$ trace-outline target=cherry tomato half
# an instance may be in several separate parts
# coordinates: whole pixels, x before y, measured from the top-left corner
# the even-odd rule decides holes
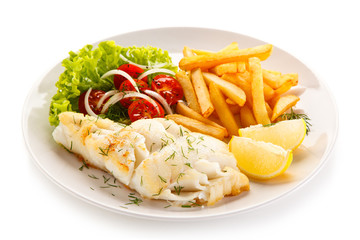
[[[125,79],[127,80],[123,81],[119,88],[120,91],[136,91],[136,90],[129,80]],[[148,82],[141,81],[143,80],[134,79],[135,82],[140,91],[143,92],[150,89],[147,83]],[[132,97],[131,98],[127,98],[120,100],[120,102],[124,107],[129,108],[127,107],[131,106],[129,105],[140,98]]]
[[[183,90],[181,86],[177,80],[171,76],[162,74],[158,74],[160,75],[155,76],[151,84],[151,89],[155,91],[165,98],[165,99],[169,105],[172,105],[183,98]]]
[[[100,90],[92,90],[89,96],[89,105],[92,110],[95,114],[100,114],[102,109],[102,105],[98,110],[96,107],[100,99],[105,93],[104,91]],[[88,114],[85,107],[85,99],[86,91],[80,95],[78,104],[79,110],[80,112],[84,114]],[[105,99],[104,103],[102,104],[105,104],[108,99]]]
[[[144,71],[143,69],[139,67],[132,64],[123,64],[116,69],[121,70],[127,73],[133,78],[138,78]],[[123,82],[127,79],[126,78],[120,75],[114,75],[114,80],[113,78],[115,88],[118,89],[119,89],[120,86],[122,82]],[[147,77],[144,77],[142,80],[146,82],[148,81]]]
[[[143,98],[132,103],[131,104],[128,109],[128,114],[131,121],[132,122],[133,122],[140,119],[150,119],[160,117],[160,118],[165,116],[165,114],[164,110],[161,105],[157,102],[155,101],[159,107],[160,113],[158,111],[153,104]]]

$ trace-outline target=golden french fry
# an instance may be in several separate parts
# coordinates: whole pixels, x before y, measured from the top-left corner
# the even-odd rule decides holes
[[[272,99],[278,99],[278,97],[279,97],[283,94],[290,90],[292,86],[292,83],[288,81],[286,82],[285,82],[278,88],[274,90],[274,93]],[[268,98],[267,100],[269,100]]]
[[[250,108],[246,105],[244,105],[240,110],[240,117],[241,127],[248,127],[252,125],[256,125],[257,123]]]
[[[245,62],[237,62],[237,72],[241,73],[245,73],[243,72],[247,71],[246,64]]]
[[[176,123],[185,127],[194,132],[198,132],[212,136],[221,140],[223,140],[225,136],[224,133],[223,129],[209,125],[206,124],[200,121],[178,114],[171,114],[166,116],[166,118],[172,120]]]
[[[202,115],[206,118],[214,111],[214,107],[210,99],[209,92],[203,77],[201,69],[197,68],[199,69],[192,70],[191,73],[191,80],[194,87],[194,90],[196,94]]]
[[[232,42],[232,43],[228,45],[219,51],[220,52],[235,50],[236,50],[240,49],[238,47],[238,43],[236,42]],[[192,51],[198,55],[205,55],[210,54],[215,52],[212,51],[202,50],[198,49],[192,49]]]
[[[296,86],[298,83],[298,75],[297,73],[293,73],[283,74],[281,72],[263,69],[263,78],[264,82],[274,89],[276,89],[280,87],[285,83],[290,81],[292,86]]]
[[[230,105],[237,105],[234,101],[229,98],[226,98],[226,103]]]
[[[222,123],[219,118],[215,110],[212,115],[211,113],[211,115],[207,118],[210,120],[216,123],[221,126],[222,126]]]
[[[207,55],[215,52],[211,51],[210,51],[198,49],[192,49],[192,52],[196,54],[197,55]]]
[[[266,109],[269,117],[271,119],[273,112],[269,104],[267,103],[269,102],[265,102]]]
[[[227,63],[221,64],[209,69],[209,72],[213,73],[219,76],[222,76],[223,74],[230,73],[236,73],[237,71],[237,63],[235,62],[230,62],[232,63]]]
[[[183,103],[179,102],[178,104],[177,102],[176,111],[177,113],[193,119],[197,120],[206,124],[209,125],[220,128],[221,129],[224,131],[224,136],[227,137],[228,135],[226,128],[204,117],[200,114],[188,107]]]
[[[279,116],[292,107],[296,105],[296,104],[300,99],[300,98],[294,95],[287,95],[279,97],[275,104],[273,109],[273,113],[271,119],[272,121],[276,120]]]
[[[230,136],[231,135],[238,135],[238,131],[239,127],[237,124],[235,119],[231,111],[225,101],[225,99],[223,95],[220,90],[215,83],[211,82],[210,82],[209,86],[209,90],[211,99],[214,104],[215,109],[219,118],[222,123],[222,124],[227,130]]]
[[[240,87],[245,93],[246,97],[246,103],[252,106],[252,95],[251,84],[246,80],[239,74],[224,74],[221,78]]]
[[[176,74],[176,78],[177,80],[180,84],[183,90],[185,98],[187,102],[189,107],[200,114],[201,110],[192,84],[189,78],[186,74],[186,73],[182,71],[178,71]]]
[[[241,123],[240,114],[234,114],[234,118],[236,123],[239,128],[241,128]]]
[[[215,53],[211,53],[204,55],[199,55],[187,57],[182,58],[179,63],[179,67],[184,70],[189,70],[197,68],[208,69],[216,66],[220,64],[232,62],[245,61],[252,57],[257,57],[261,60],[267,59],[271,54],[273,47],[271,44],[266,44],[250,48],[242,49],[230,51],[223,51]]]
[[[247,103],[249,103],[251,107],[252,105],[252,95],[251,84],[246,80],[239,74],[224,74],[221,78],[230,82],[238,86],[245,92],[246,96]],[[268,85],[264,83],[264,94],[265,100],[269,100],[269,99],[273,98],[273,97],[275,93],[273,89]]]
[[[228,104],[226,101],[225,99],[225,101],[232,114],[234,115],[239,113],[241,108],[239,105],[235,104]],[[217,117],[219,116],[217,114],[215,110],[212,114],[213,115]]]
[[[268,100],[274,97],[275,93],[275,92],[269,85],[264,82],[263,84],[264,88],[264,96],[265,100]]]
[[[184,57],[188,57],[193,56],[195,55],[192,50],[192,49],[186,46],[184,46],[183,51],[183,53]]]
[[[211,83],[215,83],[221,90],[224,94],[239,105],[242,106],[245,104],[246,100],[246,96],[244,91],[240,88],[234,84],[231,83],[211,73],[203,72],[203,76],[208,86]]]
[[[253,109],[253,113],[257,123],[261,124],[266,125],[271,123],[267,112],[266,107],[264,95],[263,79],[261,66],[260,61],[260,59],[256,57],[252,57],[254,58],[249,58],[249,68],[252,81],[251,87],[252,87]]]
[[[233,42],[231,43],[219,51],[219,52],[230,51],[237,50],[239,49],[238,44],[237,42]]]

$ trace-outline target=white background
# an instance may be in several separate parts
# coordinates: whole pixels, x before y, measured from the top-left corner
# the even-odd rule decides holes
[[[359,95],[360,81],[359,72],[360,40],[359,33],[360,13],[355,1],[193,1],[107,1],[0,1],[0,20],[1,118],[1,164],[0,233],[3,239],[66,239],[108,239],[112,238],[161,239],[219,239],[223,238],[250,239],[324,239],[328,237],[354,239],[360,236],[358,229],[360,212],[359,183],[360,164],[359,147]],[[320,79],[326,83],[336,99],[339,111],[340,123],[338,139],[330,158],[320,172],[312,180],[295,192],[269,205],[244,214],[212,220],[189,222],[174,222],[152,221],[119,215],[86,203],[62,190],[41,173],[28,154],[24,144],[21,126],[22,107],[30,87],[68,54],[69,50],[77,50],[85,45],[122,33],[150,28],[183,27],[202,27],[233,31],[254,37],[273,44],[294,55],[311,68]]]

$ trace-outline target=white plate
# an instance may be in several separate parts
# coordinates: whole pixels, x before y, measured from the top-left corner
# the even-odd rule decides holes
[[[287,72],[299,72],[299,83],[306,88],[297,107],[305,110],[306,114],[311,118],[312,128],[301,147],[294,152],[294,159],[292,165],[282,176],[266,182],[251,182],[251,189],[248,193],[244,193],[234,197],[227,197],[212,207],[197,207],[188,209],[171,207],[165,208],[168,204],[162,201],[145,200],[138,206],[134,204],[126,205],[130,202],[128,194],[133,192],[123,187],[117,188],[104,184],[104,179],[111,176],[97,170],[84,168],[80,171],[81,164],[77,159],[54,142],[51,135],[53,129],[48,122],[49,103],[52,96],[56,92],[55,83],[64,69],[59,62],[46,76],[34,85],[29,94],[25,103],[23,113],[23,131],[26,144],[29,151],[35,162],[48,177],[64,189],[85,201],[118,213],[140,217],[160,219],[193,219],[210,218],[241,213],[251,210],[280,198],[292,192],[307,182],[318,172],[328,158],[336,139],[338,127],[338,113],[332,96],[322,82],[317,79],[310,69],[297,59],[288,53],[274,46],[272,57],[262,63],[265,68]],[[195,48],[217,50],[234,41],[238,42],[240,47],[244,48],[264,44],[262,41],[236,33],[210,29],[194,28],[162,28],[128,33],[112,37],[105,40],[115,40],[117,44],[124,46],[131,46],[152,45],[168,51],[173,58],[173,63],[178,63],[182,55],[182,50],[185,45]],[[105,183],[117,184],[112,178]],[[98,179],[91,178],[95,175]]]

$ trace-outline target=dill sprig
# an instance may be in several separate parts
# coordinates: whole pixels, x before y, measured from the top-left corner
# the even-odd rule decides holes
[[[306,125],[306,134],[307,136],[310,131],[310,127],[313,125],[310,122],[311,119],[305,114],[295,113],[293,109],[292,107],[290,113],[285,113],[280,116],[281,121],[282,120],[286,120],[301,119],[301,118],[305,121]]]
[[[203,205],[197,203],[194,201],[188,201],[189,204],[184,204],[180,206],[183,208],[185,208],[198,207]]]
[[[178,185],[180,186],[174,186],[174,189],[178,196],[179,195],[180,195],[181,190],[185,187]]]
[[[110,148],[111,147],[106,147],[108,148],[104,149],[100,147],[98,147],[101,152],[99,152],[99,154],[104,156],[108,156],[108,155]]]
[[[125,204],[126,205],[134,204],[138,206],[140,206],[140,203],[144,202],[143,201],[142,199],[135,196],[135,193],[131,193],[128,195],[129,199],[130,202]]]

